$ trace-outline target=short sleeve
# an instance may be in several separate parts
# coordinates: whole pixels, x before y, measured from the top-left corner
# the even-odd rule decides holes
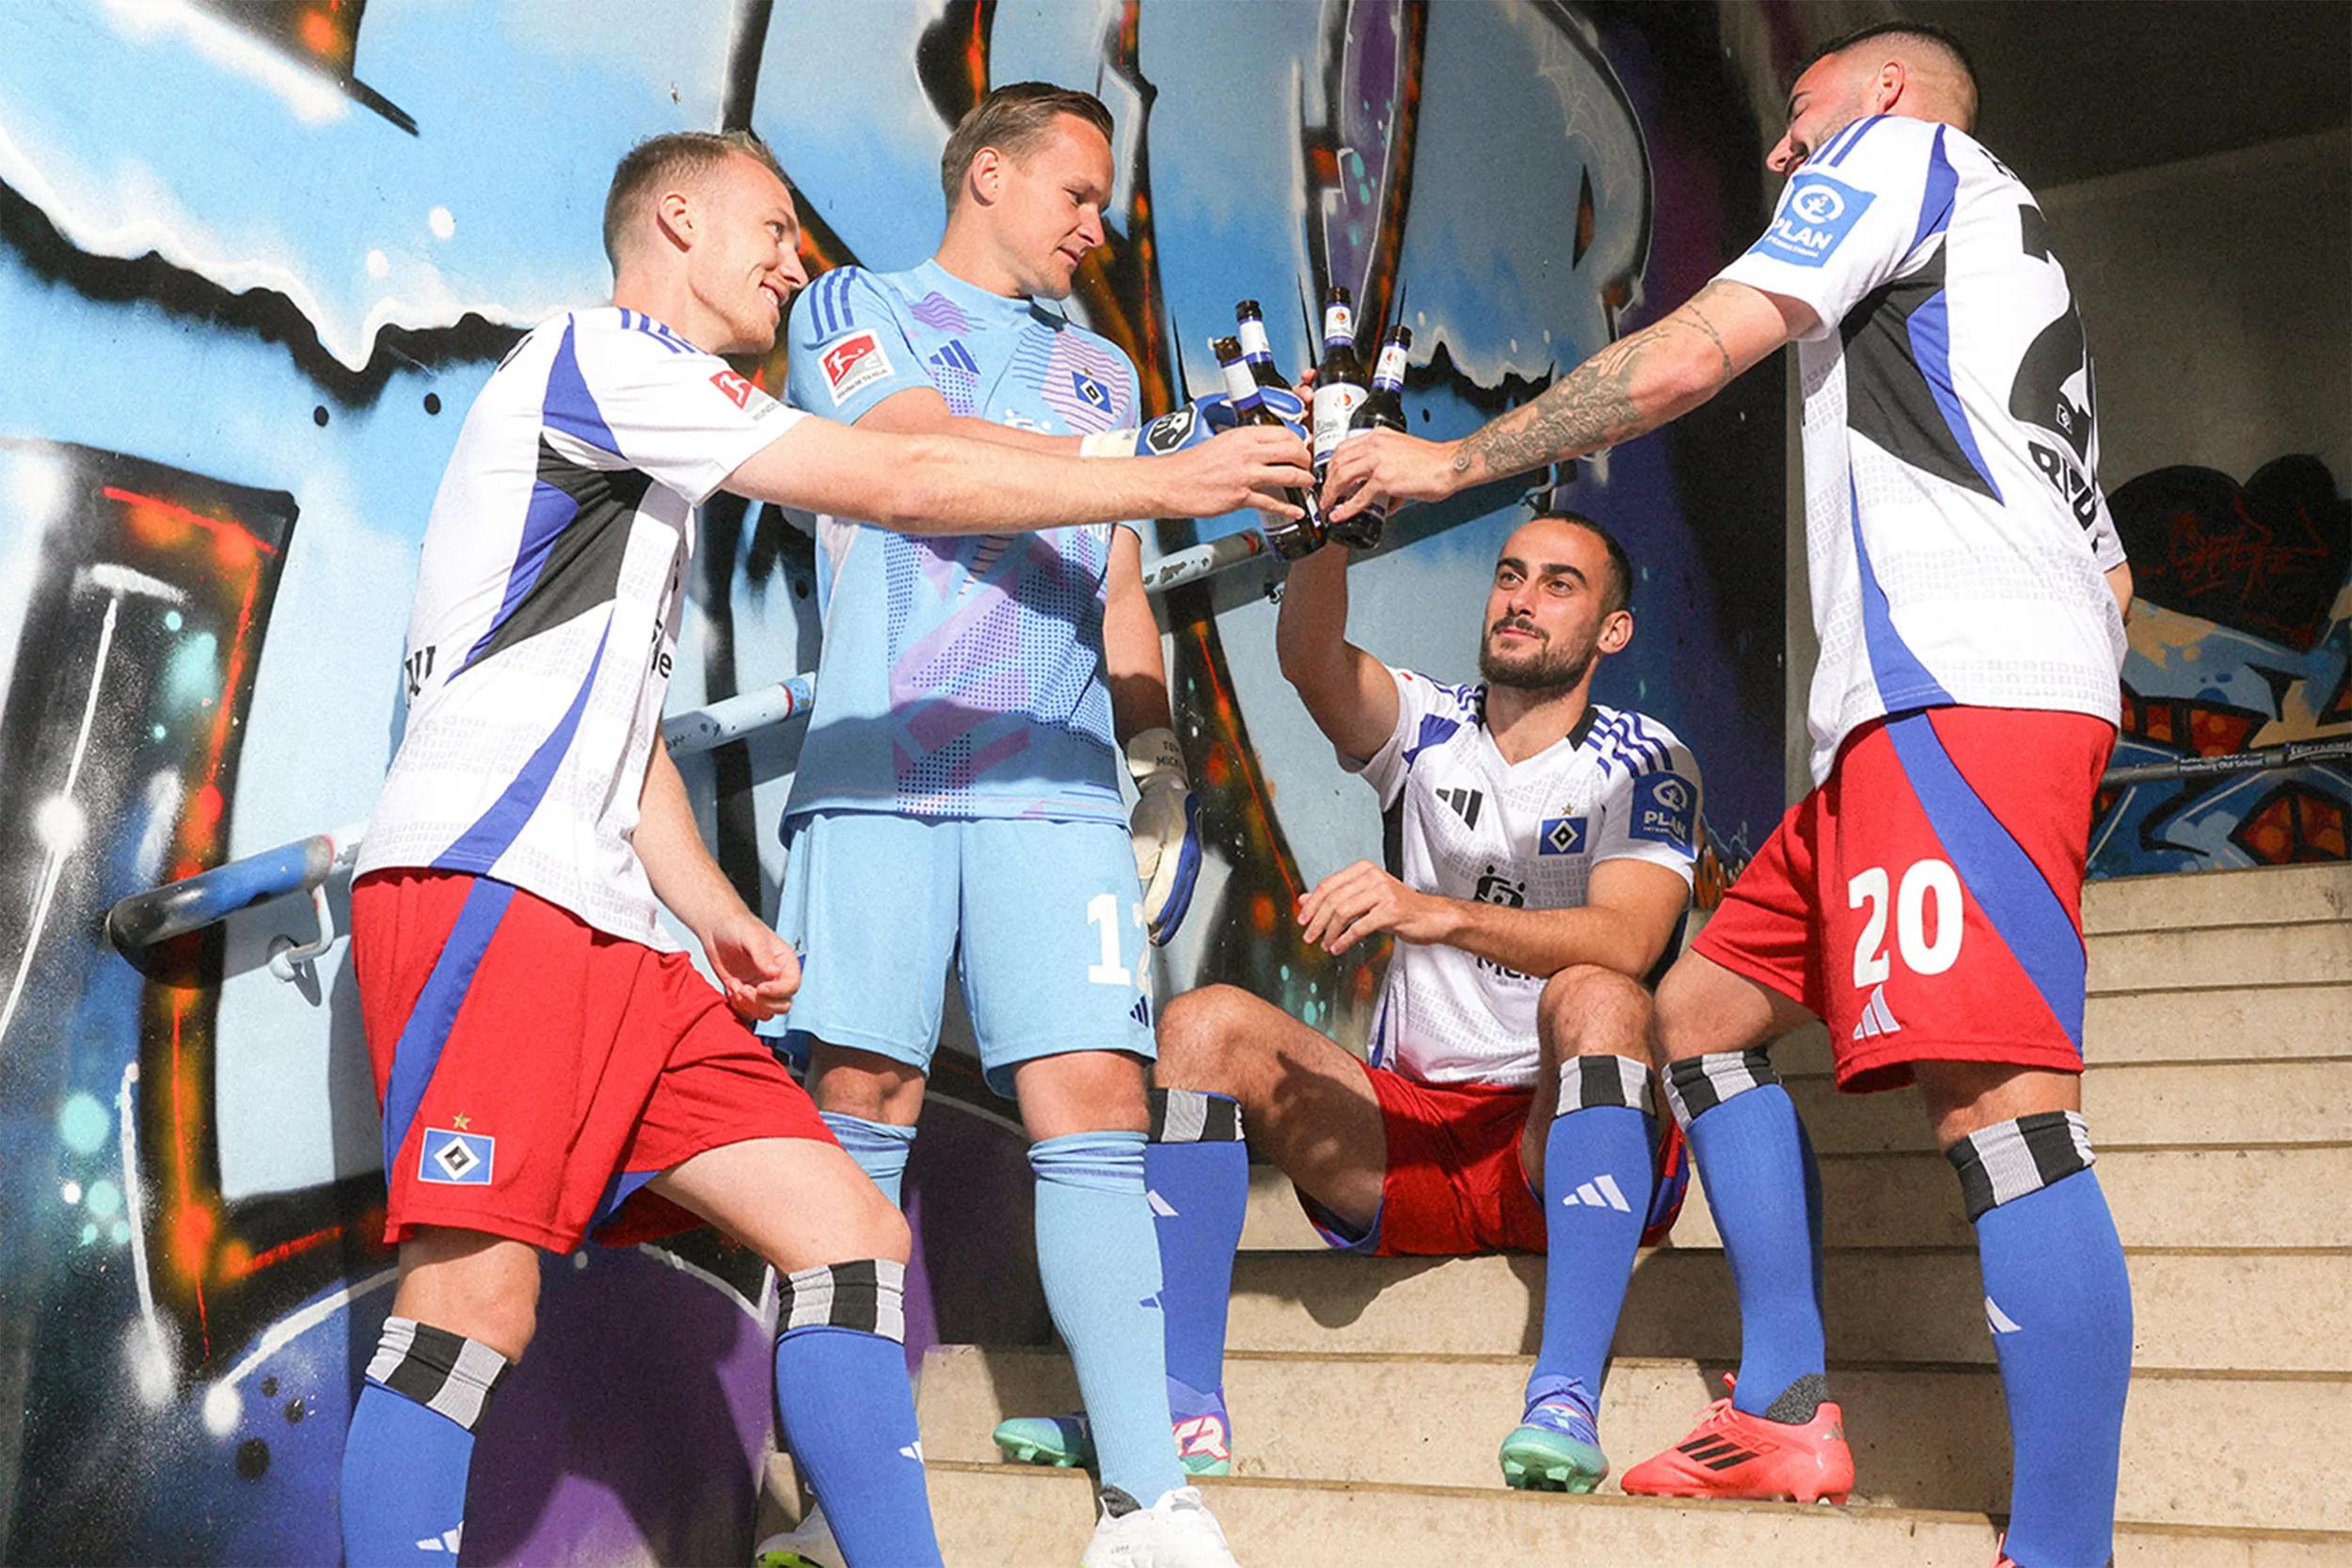
[[[598,325],[594,314],[573,319],[552,366],[542,419],[550,437],[570,437],[572,453],[594,467],[632,467],[699,506],[745,461],[787,431],[800,418],[725,364],[636,311],[604,312],[616,325]]]
[[[1375,788],[1384,811],[1397,800],[1415,760],[1423,751],[1451,737],[1463,724],[1473,721],[1475,700],[1472,689],[1433,681],[1412,672],[1388,667],[1399,696],[1396,724],[1380,749],[1370,759],[1354,759],[1340,753],[1341,767],[1364,778]]]
[[[846,266],[827,271],[799,295],[792,311],[789,332],[788,398],[794,406],[845,423],[853,423],[879,404],[902,390],[934,387],[899,323],[892,296],[864,268]]]
[[[1688,882],[1692,881],[1699,850],[1702,816],[1701,781],[1694,756],[1677,741],[1666,736],[1645,748],[1655,759],[1638,768],[1621,764],[1612,769],[1611,781],[1601,800],[1592,855],[1594,864],[1620,859],[1641,860],[1672,868]]]
[[[1944,152],[1942,125],[1900,117],[1871,117],[1840,131],[1789,177],[1771,225],[1763,236],[1718,275],[1721,278],[1804,302],[1820,320],[1813,336],[1826,338],[1867,294],[1899,274],[1921,242],[1947,226],[1958,181]]]

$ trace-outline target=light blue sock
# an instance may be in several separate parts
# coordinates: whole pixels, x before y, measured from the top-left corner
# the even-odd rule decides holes
[[[1559,1104],[1545,1145],[1546,1291],[1540,1348],[1528,1386],[1532,1402],[1537,1386],[1566,1378],[1581,1384],[1591,1406],[1597,1408],[1606,1367],[1651,1197],[1655,1121],[1642,1110],[1648,1078],[1645,1066],[1617,1056],[1595,1056],[1565,1063]]]
[[[1172,1417],[1183,1418],[1223,1412],[1222,1367],[1234,1259],[1245,1224],[1248,1183],[1248,1162],[1236,1103],[1228,1096],[1182,1089],[1153,1092],[1155,1137],[1144,1149],[1147,1188],[1159,1200],[1152,1205],[1164,1284],[1162,1291]]]
[[[451,1563],[459,1550],[475,1424],[510,1363],[485,1345],[404,1317],[389,1318],[365,1380],[345,1441],[341,1478],[341,1522],[345,1563],[352,1568],[374,1568],[380,1564]]]
[[[775,1389],[781,1439],[809,1484],[850,1568],[936,1568],[942,1561],[932,1525],[915,1414],[904,1357],[903,1264],[868,1259],[796,1272],[778,1278],[780,1333],[774,1348]]]
[[[904,1174],[917,1130],[914,1125],[900,1126],[874,1121],[843,1113],[826,1112],[820,1114],[845,1150],[895,1206],[901,1206],[901,1191]]]
[[[1037,1176],[1035,1225],[1041,1277],[1053,1322],[1069,1349],[1096,1446],[1102,1480],[1147,1507],[1185,1481],[1177,1458],[1168,1402],[1159,1253],[1144,1182],[1144,1133],[1102,1132],[1059,1136],[1034,1144],[1028,1158]]]
[[[2089,1159],[2089,1142],[2078,1113],[2050,1112],[2005,1122],[1973,1134],[1951,1150],[1977,1229],[1986,1307],[2002,1377],[2012,1443],[2012,1486],[2007,1552],[2023,1568],[2101,1568],[2111,1557],[2122,1427],[2131,1370],[2133,1318],[2129,1280],[2118,1232]]]
[[[1732,1403],[1740,1412],[1795,1423],[1808,1421],[1826,1394],[1825,1351],[1818,1261],[1817,1180],[1796,1109],[1762,1051],[1718,1053],[1670,1064],[1667,1084],[1728,1258],[1739,1299],[1742,1354]]]

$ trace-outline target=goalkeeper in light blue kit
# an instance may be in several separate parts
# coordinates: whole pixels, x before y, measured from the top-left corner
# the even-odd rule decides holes
[[[1158,1251],[1143,1178],[1148,1064],[1154,1054],[1149,949],[1182,919],[1198,864],[1197,816],[1171,721],[1159,636],[1142,583],[1137,531],[1109,525],[997,536],[902,536],[827,516],[817,534],[823,641],[816,706],[783,826],[788,855],[778,925],[807,965],[790,1023],[818,1104],[848,1151],[897,1199],[940,1025],[943,970],[954,957],[990,1086],[1017,1099],[1032,1145],[1039,1261],[1048,1307],[1072,1356],[1101,1458],[1102,1509],[1086,1568],[1221,1568],[1233,1562],[1219,1528],[1180,1468],[1165,1386]],[[1112,178],[1109,114],[1092,95],[1025,83],[994,90],[958,125],[942,157],[947,228],[935,258],[902,273],[840,268],[820,277],[793,307],[789,397],[799,408],[873,430],[952,434],[1036,448],[1123,456],[1173,451],[1207,435],[1207,411],[1189,407],[1139,429],[1137,380],[1124,353],[1059,309],[1087,254],[1101,245]],[[822,1561],[816,1527],[762,1549],[770,1561]],[[1131,822],[1119,785],[1121,756],[1141,795]]]

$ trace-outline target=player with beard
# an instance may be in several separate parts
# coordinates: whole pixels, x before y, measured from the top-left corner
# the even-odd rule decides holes
[[[1326,878],[1298,903],[1305,938],[1334,954],[1386,934],[1395,941],[1364,1060],[1266,1000],[1221,984],[1178,997],[1162,1014],[1148,1174],[1159,1220],[1168,1378],[1195,1417],[1178,1431],[1189,1468],[1222,1474],[1232,1451],[1222,1374],[1227,1303],[1248,1192],[1247,1136],[1291,1179],[1311,1219],[1333,1247],[1378,1256],[1549,1251],[1543,1335],[1521,1424],[1502,1443],[1503,1477],[1513,1486],[1590,1491],[1607,1471],[1594,1425],[1604,1369],[1638,1243],[1670,1225],[1686,1182],[1678,1137],[1654,1115],[1647,1052],[1650,975],[1669,955],[1691,894],[1698,834],[1699,775],[1690,752],[1657,721],[1591,701],[1595,671],[1633,638],[1629,565],[1620,544],[1592,519],[1563,512],[1535,517],[1511,533],[1495,566],[1475,686],[1452,685],[1391,666],[1346,641],[1345,552],[1330,548],[1292,566],[1277,626],[1279,665],[1346,766],[1377,790],[1388,826],[1389,866],[1360,861]],[[1083,1460],[1085,1433],[1067,1418],[1008,1422],[998,1442],[1049,1462]]]

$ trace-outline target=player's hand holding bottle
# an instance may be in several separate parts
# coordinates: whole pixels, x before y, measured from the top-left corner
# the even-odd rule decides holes
[[[1306,443],[1285,426],[1262,426],[1228,431],[1192,448],[1157,460],[1151,465],[1152,479],[1161,485],[1161,503],[1154,512],[1165,516],[1209,517],[1249,507],[1292,519],[1305,515],[1287,493],[1309,493],[1313,483],[1311,454]]]

